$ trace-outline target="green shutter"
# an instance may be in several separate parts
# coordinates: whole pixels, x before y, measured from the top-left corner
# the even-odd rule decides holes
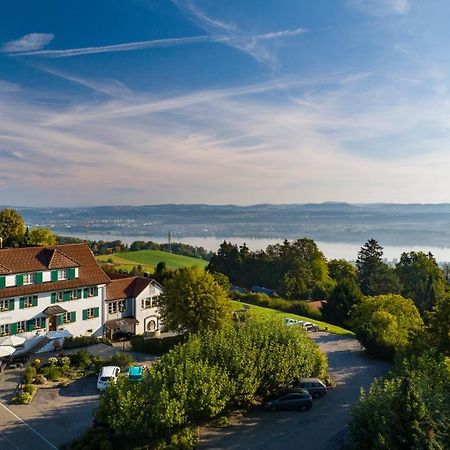
[[[82,316],[83,320],[87,320],[88,316],[88,310],[86,309],[82,311]]]
[[[41,328],[45,328],[46,326],[46,319],[44,316],[41,320]]]
[[[27,331],[33,331],[35,328],[35,323],[33,319],[32,320],[28,320],[27,323]]]
[[[37,295],[33,295],[32,300],[32,305],[33,307],[38,306],[38,297]]]
[[[23,297],[21,297],[19,301],[19,307],[20,309],[24,309],[25,307],[25,298]]]
[[[70,312],[70,321],[72,322],[76,322],[76,311],[72,312]]]
[[[70,301],[70,291],[65,291],[63,294],[63,301]]]
[[[14,299],[10,299],[9,301],[9,305],[8,309],[11,311],[12,310],[14,310],[15,306],[15,301]]]
[[[57,270],[53,270],[52,272],[51,270],[51,281],[54,282],[58,281],[58,272]]]
[[[99,317],[99,308],[97,307],[95,308],[94,309],[94,317],[97,317],[95,318]]]
[[[53,304],[57,303],[57,294],[58,293],[54,292],[52,293],[51,294],[51,304]]]
[[[77,292],[76,298],[79,299],[81,299],[83,295],[83,291],[82,289],[78,289]]]
[[[42,284],[43,280],[43,273],[41,272],[36,272],[35,275],[35,283],[38,284]]]
[[[56,325],[59,326],[60,326],[64,324],[64,314],[60,314],[56,316]]]
[[[23,274],[20,274],[16,275],[16,286],[22,286],[23,284]]]
[[[5,276],[0,276],[0,289],[3,288],[7,287],[6,286],[6,280]]]
[[[83,292],[83,296],[84,298],[88,298],[88,288],[84,288]]]
[[[75,279],[75,268],[69,268],[68,271],[68,276],[69,280],[71,280]]]
[[[17,333],[17,323],[14,323],[10,324],[10,334],[12,335]]]
[[[95,297],[98,296],[98,288],[96,285],[94,288],[94,295]]]

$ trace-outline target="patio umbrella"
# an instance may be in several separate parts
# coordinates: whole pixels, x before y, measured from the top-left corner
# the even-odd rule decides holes
[[[13,336],[9,336],[1,337],[0,340],[0,346],[11,346],[16,347],[22,345],[26,342],[26,338],[19,336],[11,335]]]
[[[0,357],[4,357],[9,356],[15,352],[15,348],[11,346],[0,346]]]

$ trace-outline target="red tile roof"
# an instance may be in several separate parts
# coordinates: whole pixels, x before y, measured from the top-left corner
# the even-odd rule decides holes
[[[152,283],[152,280],[144,277],[132,276],[133,277],[121,278],[116,278],[111,280],[106,289],[106,300],[113,300],[129,298],[134,298],[138,296],[148,285]]]
[[[24,273],[49,270],[58,268],[79,267],[79,271],[78,278],[73,280],[63,280],[55,282],[47,282],[40,284],[34,284],[17,287],[9,287],[0,289],[0,298],[34,294],[42,292],[47,292],[59,290],[72,289],[85,286],[90,286],[109,283],[110,280],[97,263],[93,254],[86,244],[67,244],[65,245],[42,247],[29,247],[13,249],[4,249],[0,250],[0,266],[10,271],[6,273]]]

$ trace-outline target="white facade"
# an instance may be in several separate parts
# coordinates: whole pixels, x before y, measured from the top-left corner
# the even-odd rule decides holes
[[[162,293],[162,287],[157,284],[152,282],[136,297],[134,302],[135,308],[135,312],[134,317],[140,322],[136,326],[136,334],[143,334],[160,330],[162,323],[161,323],[158,305],[158,298]]]

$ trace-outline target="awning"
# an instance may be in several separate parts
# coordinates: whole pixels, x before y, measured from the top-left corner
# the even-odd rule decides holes
[[[61,314],[69,312],[63,308],[59,305],[54,305],[46,308],[41,312],[48,317],[60,314]]]
[[[121,326],[130,325],[134,325],[139,324],[139,321],[133,317],[129,317],[125,318],[121,318],[110,320],[105,322],[105,325],[108,329],[113,330],[121,328]]]

